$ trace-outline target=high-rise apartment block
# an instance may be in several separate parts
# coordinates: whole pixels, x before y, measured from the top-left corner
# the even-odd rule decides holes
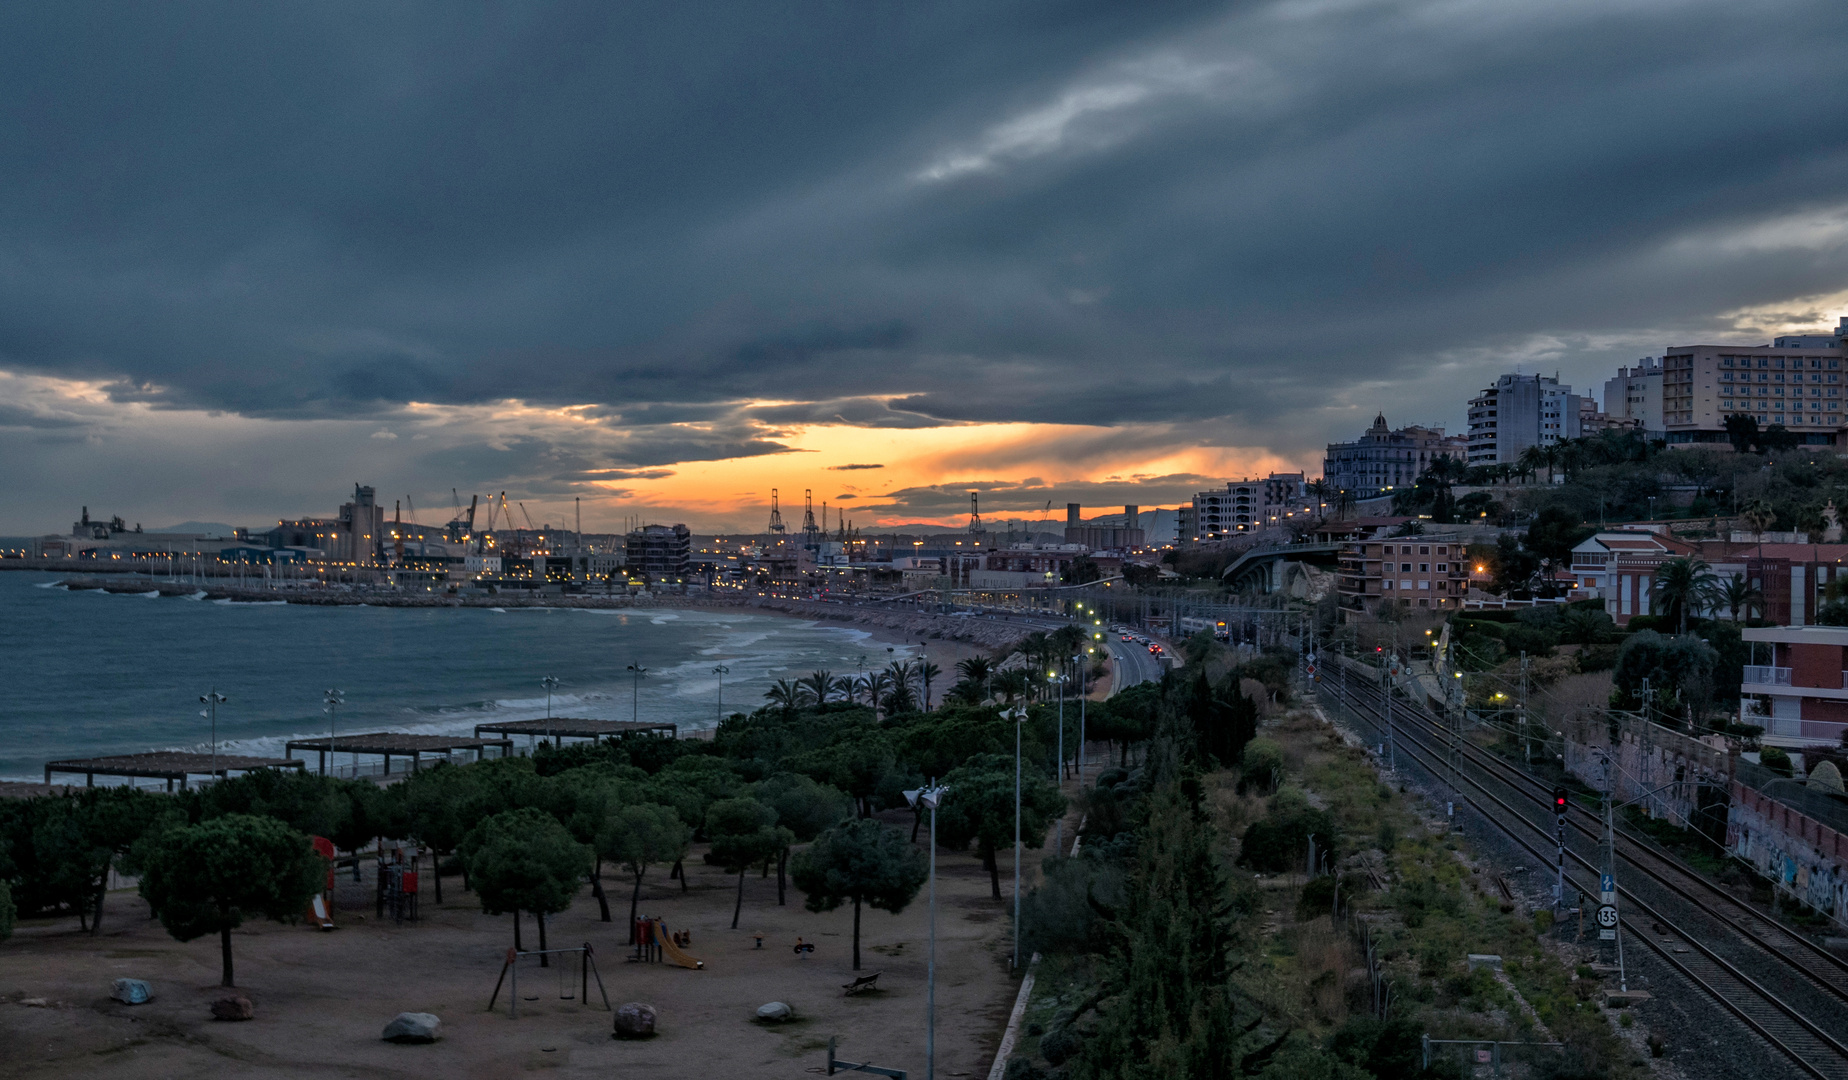
[[[1620,367],[1615,377],[1606,381],[1604,388],[1604,414],[1611,422],[1634,421],[1646,432],[1660,432],[1664,430],[1662,400],[1663,370],[1661,357],[1644,357],[1633,366]]]
[[[1285,523],[1296,515],[1311,513],[1313,508],[1303,473],[1273,473],[1265,478],[1229,482],[1223,491],[1197,492],[1192,501],[1194,532],[1182,534],[1181,540],[1210,540]]]
[[[1505,374],[1471,401],[1469,411],[1468,463],[1472,465],[1512,464],[1530,446],[1549,446],[1581,435],[1581,397],[1555,378],[1536,375]]]
[[[1460,461],[1466,460],[1469,443],[1464,436],[1447,436],[1442,428],[1411,426],[1395,430],[1389,429],[1383,415],[1379,414],[1371,427],[1359,439],[1352,442],[1327,444],[1323,481],[1337,491],[1345,491],[1357,499],[1375,498],[1396,489],[1411,486],[1439,457],[1448,456]]]
[[[1841,444],[1844,413],[1842,406],[1843,342],[1848,335],[1848,318],[1843,318],[1835,335],[1790,335],[1778,337],[1771,346],[1680,346],[1667,349],[1663,359],[1664,430],[1670,443],[1726,442],[1725,417],[1735,413],[1751,415],[1762,428],[1778,423],[1798,435],[1806,445]]]

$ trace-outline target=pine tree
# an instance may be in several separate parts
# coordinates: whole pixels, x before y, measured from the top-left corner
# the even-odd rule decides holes
[[[1237,1075],[1244,1038],[1236,1022],[1236,1003],[1228,984],[1231,931],[1229,890],[1214,855],[1213,831],[1175,778],[1151,793],[1151,808],[1137,853],[1135,870],[1112,935],[1114,939],[1106,985],[1110,991],[1096,1031],[1087,1038],[1073,1074],[1081,1080],[1119,1080]]]

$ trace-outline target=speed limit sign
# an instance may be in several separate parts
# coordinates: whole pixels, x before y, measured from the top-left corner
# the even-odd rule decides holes
[[[1614,905],[1606,904],[1598,908],[1595,915],[1595,921],[1600,928],[1608,930],[1615,929],[1619,922],[1619,914],[1617,909]]]

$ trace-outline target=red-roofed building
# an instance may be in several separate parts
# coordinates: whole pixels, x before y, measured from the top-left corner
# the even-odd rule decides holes
[[[1665,562],[1697,553],[1694,546],[1670,536],[1642,530],[1599,531],[1572,550],[1571,574],[1575,581],[1573,599],[1604,599],[1606,611],[1618,625],[1626,625],[1633,615],[1650,613],[1652,588],[1656,570]]]

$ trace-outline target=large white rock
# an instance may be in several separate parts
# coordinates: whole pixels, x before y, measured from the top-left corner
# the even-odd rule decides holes
[[[151,986],[143,980],[128,978],[119,978],[114,980],[111,997],[126,1004],[134,1005],[146,1003],[151,1000]]]
[[[760,1006],[756,1011],[756,1018],[761,1021],[770,1022],[782,1022],[793,1018],[793,1010],[788,1004],[778,1001],[773,1001]]]
[[[399,1014],[384,1028],[382,1039],[402,1043],[432,1043],[441,1035],[441,1021],[436,1015],[427,1013],[405,1012]]]

